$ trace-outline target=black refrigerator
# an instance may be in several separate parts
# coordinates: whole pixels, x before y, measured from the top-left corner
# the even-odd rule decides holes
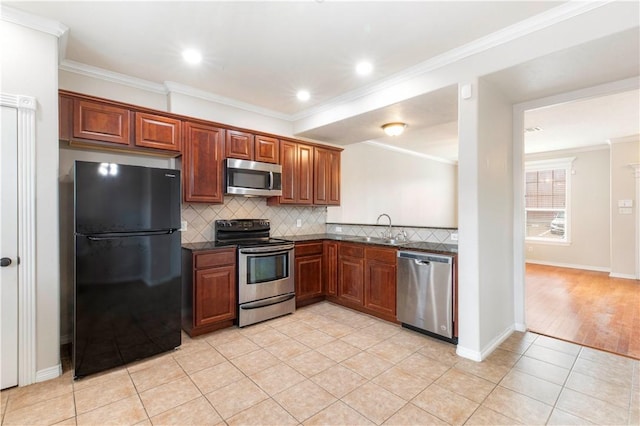
[[[74,325],[73,348],[74,377],[78,378],[176,348],[181,344],[181,272],[180,211],[181,191],[179,170],[153,168],[106,163],[76,161],[72,175],[74,180],[75,269],[74,290]]]

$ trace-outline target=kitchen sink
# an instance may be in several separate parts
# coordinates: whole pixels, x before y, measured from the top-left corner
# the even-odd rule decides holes
[[[401,241],[397,239],[380,238],[376,237],[353,236],[343,238],[349,241],[355,241],[368,242],[377,244],[390,245],[400,245],[406,243],[406,241]]]

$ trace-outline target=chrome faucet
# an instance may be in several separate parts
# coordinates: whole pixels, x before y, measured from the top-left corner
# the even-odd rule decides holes
[[[384,231],[382,236],[389,239],[393,238],[392,231],[392,224],[390,216],[388,214],[382,213],[384,214],[379,215],[376,221],[376,225],[378,225],[381,217],[385,216],[388,218],[389,222],[389,227],[387,232],[386,233],[386,237]]]

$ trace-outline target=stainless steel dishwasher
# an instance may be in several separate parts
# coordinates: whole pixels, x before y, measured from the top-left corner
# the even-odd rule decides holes
[[[456,344],[458,339],[453,336],[454,303],[453,296],[453,257],[444,255],[409,251],[399,251],[397,267],[397,319],[407,328],[416,330]]]

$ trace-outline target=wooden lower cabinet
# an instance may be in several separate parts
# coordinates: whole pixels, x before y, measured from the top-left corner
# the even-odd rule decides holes
[[[340,243],[338,249],[338,298],[362,306],[364,302],[364,246],[345,243]]]
[[[365,285],[364,302],[364,307],[370,310],[374,311],[391,318],[396,318],[396,311],[397,251],[394,249],[376,248],[365,248],[365,260],[364,281]]]
[[[182,327],[191,336],[195,336],[232,325],[237,314],[236,279],[236,255],[235,248],[200,251],[193,251],[182,248],[183,274]]]
[[[313,303],[324,298],[323,287],[323,242],[307,242],[296,244],[295,251],[295,278],[296,306],[303,306],[310,303]]]
[[[338,292],[337,289],[338,271],[337,273],[338,265],[337,261],[338,257],[338,242],[326,240],[323,244],[323,256],[325,277],[324,284],[324,291],[327,296],[337,296]]]

